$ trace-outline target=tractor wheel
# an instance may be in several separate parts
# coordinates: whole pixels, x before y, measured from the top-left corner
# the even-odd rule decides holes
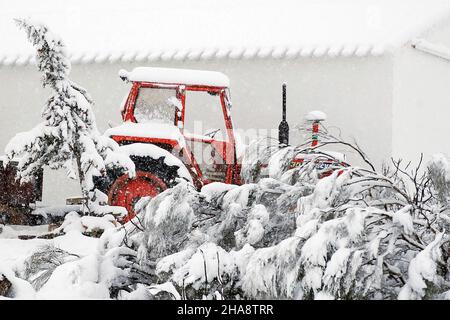
[[[136,215],[135,208],[136,203],[143,197],[154,197],[163,191],[177,184],[178,172],[179,166],[176,165],[170,166],[165,163],[165,157],[163,156],[157,159],[148,156],[140,157],[131,155],[130,158],[135,164],[136,176],[131,178],[120,170],[108,170],[107,177],[96,182],[96,188],[108,195],[108,204],[114,206],[121,206],[127,208],[128,214],[122,221],[124,223],[130,220]]]

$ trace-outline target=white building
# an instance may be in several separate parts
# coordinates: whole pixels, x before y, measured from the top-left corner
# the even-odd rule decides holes
[[[33,50],[24,33],[15,27],[12,17],[30,16],[44,22],[65,41],[72,63],[72,78],[90,92],[96,103],[95,109],[99,129],[105,130],[109,121],[120,122],[119,106],[129,87],[116,76],[119,69],[129,70],[137,66],[173,67],[222,71],[230,77],[234,125],[240,129],[277,129],[281,114],[281,83],[288,82],[288,121],[291,127],[301,122],[305,112],[318,109],[328,113],[327,125],[340,127],[344,138],[354,137],[378,167],[392,156],[417,160],[422,152],[428,157],[433,153],[442,152],[450,156],[450,2],[446,0],[355,0],[239,1],[171,1],[167,3],[143,1],[49,1],[20,1],[0,3],[0,132],[0,150],[4,149],[9,139],[17,132],[30,129],[39,122],[40,109],[49,93],[39,85],[39,74],[34,65]],[[66,180],[62,175],[46,172],[43,198],[48,202],[63,203],[65,196],[77,194],[77,184]],[[295,142],[302,138],[291,130],[291,141]],[[356,158],[349,153],[349,162]]]

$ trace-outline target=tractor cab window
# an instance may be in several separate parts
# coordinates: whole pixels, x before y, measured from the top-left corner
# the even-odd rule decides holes
[[[138,123],[142,123],[155,121],[167,123],[171,124],[175,124],[176,105],[178,105],[178,101],[176,97],[176,89],[149,88],[145,87],[140,87],[136,100],[134,112],[134,117]]]
[[[227,164],[223,156],[225,149],[225,142],[228,141],[224,117],[219,93],[210,93],[203,91],[191,91],[187,90],[185,93],[185,114],[184,133],[187,144],[201,170],[204,177],[210,181],[225,182],[227,169]]]
[[[206,139],[212,139],[226,141],[227,139],[227,135],[224,117],[219,93],[210,93],[203,91],[186,91],[185,112],[185,123],[184,125],[186,134],[192,134],[198,137],[202,137]]]

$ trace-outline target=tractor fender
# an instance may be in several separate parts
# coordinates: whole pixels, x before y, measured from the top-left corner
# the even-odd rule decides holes
[[[193,183],[192,177],[187,168],[181,160],[171,153],[164,149],[153,144],[143,143],[133,143],[126,145],[120,146],[120,152],[132,157],[142,158],[149,157],[154,159],[158,159],[163,158],[164,162],[167,166],[178,166],[177,172],[178,176],[185,179],[191,183]]]

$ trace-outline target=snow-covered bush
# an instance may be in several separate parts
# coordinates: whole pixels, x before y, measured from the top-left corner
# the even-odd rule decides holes
[[[66,168],[69,177],[74,178],[78,175],[83,196],[87,198],[89,190],[93,188],[91,177],[95,175],[101,175],[105,173],[108,166],[125,168],[131,175],[134,171],[134,165],[128,157],[118,152],[118,145],[111,139],[100,134],[96,126],[94,114],[92,108],[93,102],[86,90],[69,79],[71,64],[66,54],[65,47],[61,39],[49,31],[47,27],[39,23],[28,20],[16,20],[18,26],[26,31],[29,40],[37,50],[36,58],[38,70],[42,72],[42,83],[44,87],[49,87],[54,91],[44,106],[41,114],[43,121],[30,131],[20,133],[13,137],[7,146],[5,151],[9,160],[15,157],[19,158],[18,172],[19,178],[23,181],[27,180],[45,165],[53,169]]]
[[[246,148],[243,155],[241,173],[242,180],[246,183],[253,183],[258,181],[261,175],[263,175],[264,168],[260,165],[267,164],[271,157],[275,153],[279,150],[279,143],[277,140],[270,138],[262,138],[254,141]]]
[[[176,289],[180,297],[189,299],[244,298],[319,299],[440,299],[449,297],[450,284],[448,259],[450,252],[449,240],[450,216],[448,186],[448,161],[442,156],[435,156],[424,171],[419,167],[408,173],[399,160],[381,173],[371,169],[348,167],[335,171],[329,176],[318,180],[313,164],[277,172],[278,179],[264,178],[255,183],[233,186],[215,183],[206,186],[199,192],[185,182],[153,198],[142,201],[140,212],[136,218],[121,229],[105,233],[102,239],[104,252],[125,246],[136,252],[136,262],[151,267],[151,281],[126,281],[118,290],[132,291],[145,285],[151,297],[150,285],[161,285]],[[279,162],[281,157],[275,151],[269,160],[276,156]]]

